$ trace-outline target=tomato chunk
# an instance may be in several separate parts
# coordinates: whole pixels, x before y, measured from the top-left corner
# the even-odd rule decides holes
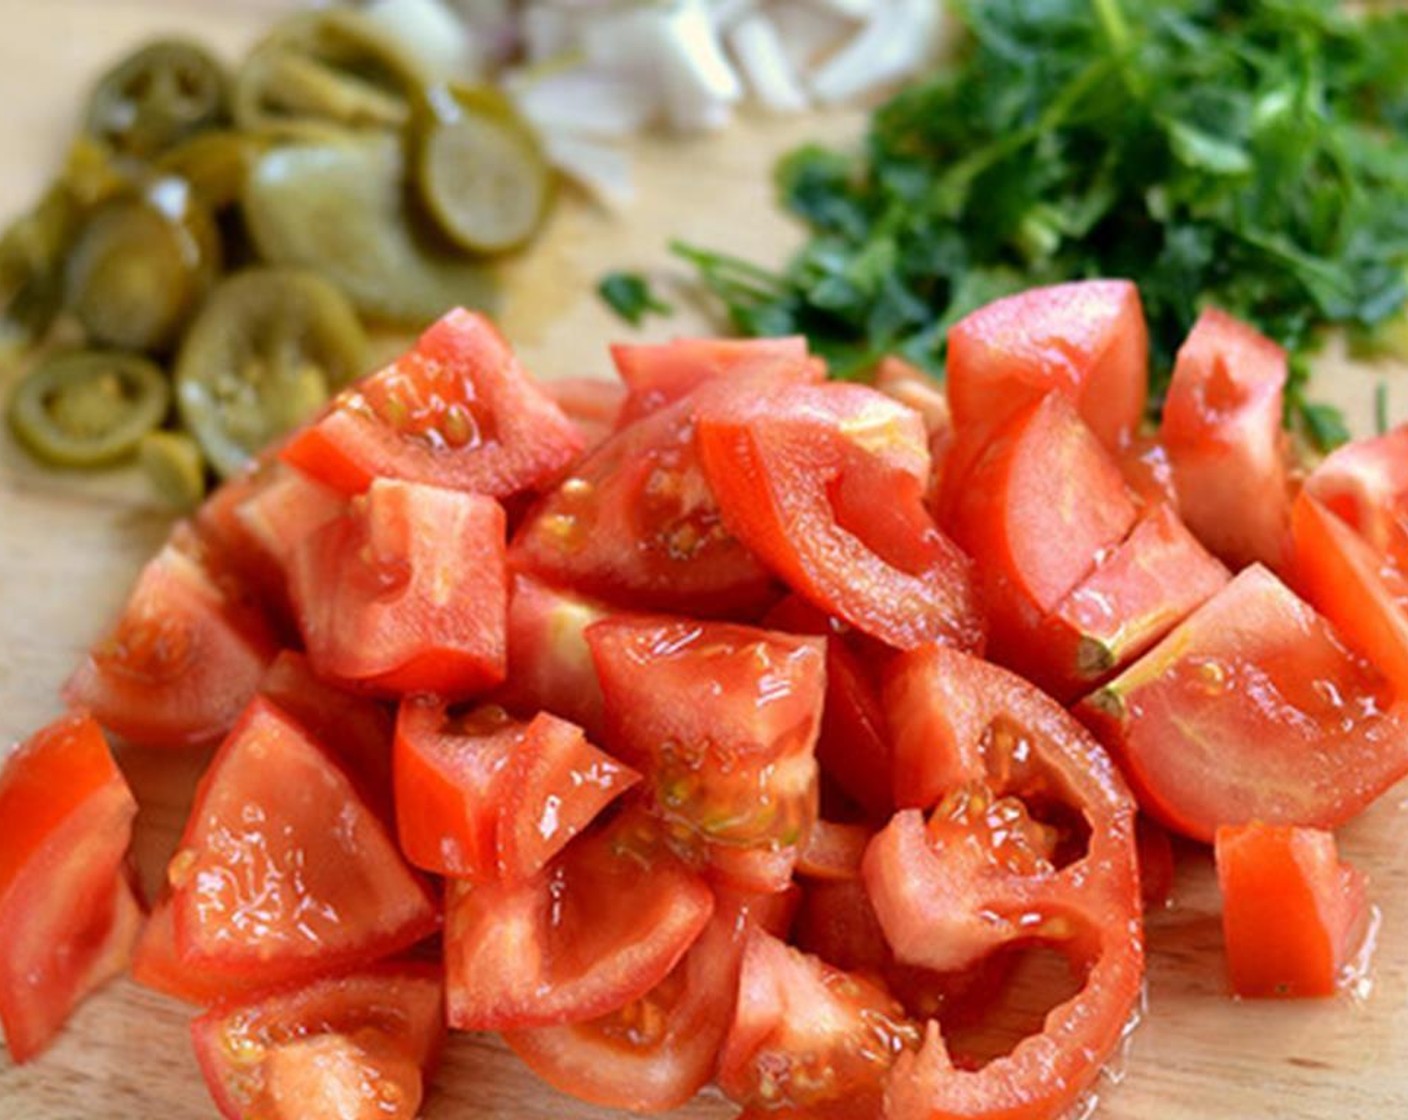
[[[0,1021],[11,1058],[19,1064],[33,1059],[50,1043],[79,1001],[125,968],[142,919],[123,867],[138,805],[111,756],[99,725],[87,715],[69,715],[55,721],[21,744],[0,770],[0,817],[5,831],[0,849]]]
[[[543,711],[528,722],[511,719],[502,709],[491,705],[463,714],[452,714],[443,702],[424,696],[404,701],[398,721],[395,754],[397,817],[402,850],[410,862],[427,870],[462,878],[521,880],[534,876],[613,799],[639,780],[639,775],[593,746],[576,726]]]
[[[1058,604],[1039,626],[1031,664],[1041,668],[1029,673],[1032,680],[1059,699],[1071,701],[1137,658],[1232,578],[1223,564],[1206,551],[1167,504],[1148,509],[1125,540],[1100,558],[1095,569]]]
[[[1333,835],[1316,829],[1255,823],[1220,827],[1214,839],[1218,879],[1223,897],[1223,931],[1232,990],[1239,996],[1276,997],[1328,996],[1334,993],[1343,971],[1365,936],[1369,917],[1365,879],[1359,871],[1339,861]]]
[[[1353,649],[1374,664],[1390,680],[1397,697],[1408,700],[1408,579],[1394,565],[1381,563],[1373,548],[1337,515],[1325,507],[1306,489],[1297,496],[1292,509],[1292,545],[1289,565],[1291,582],[1335,627]]]
[[[1094,569],[1103,552],[1121,544],[1138,516],[1117,467],[1063,395],[1053,393],[1015,414],[994,436],[986,428],[969,431],[961,441],[978,441],[984,448],[965,475],[949,474],[945,484],[958,493],[943,504],[953,512],[944,523],[956,542],[973,558],[978,582],[989,617],[992,659],[1027,673],[1041,669],[1041,648],[1032,638],[1038,626]],[[955,458],[969,454],[961,447]]]
[[[504,511],[492,498],[413,483],[378,479],[345,516],[328,525],[300,546],[294,557],[292,591],[311,662],[320,676],[366,691],[393,696],[422,691],[462,697],[492,687],[504,678],[507,589]]]
[[[1356,440],[1334,451],[1306,479],[1304,489],[1358,532],[1382,560],[1408,573],[1408,423],[1376,438]]]
[[[600,830],[589,832],[572,841],[538,877],[523,883],[478,883],[452,879],[448,885],[445,943],[449,1024],[459,1030],[514,1029],[577,1022],[605,1015],[646,994],[668,975],[706,926],[715,904],[708,886],[668,851],[657,824],[636,810],[621,813]]]
[[[616,344],[611,347],[612,358],[628,392],[619,417],[619,426],[630,424],[686,396],[707,381],[722,377],[741,378],[757,375],[817,383],[826,379],[825,365],[809,356],[806,339],[800,336],[782,338],[730,339],[679,339],[663,344]]]
[[[947,389],[957,427],[992,426],[1056,389],[1069,401],[1106,448],[1114,452],[1128,442],[1142,421],[1147,393],[1148,365],[1148,335],[1138,291],[1131,282],[1120,280],[1091,280],[1038,288],[989,303],[958,322],[948,334]]]
[[[169,886],[159,896],[142,928],[134,949],[131,964],[131,977],[139,984],[177,999],[203,1007],[234,1001],[241,1001],[267,989],[269,985],[256,976],[236,977],[209,973],[204,969],[188,967],[177,952],[175,936],[175,918]]]
[[[266,986],[321,975],[371,962],[414,944],[436,930],[439,917],[423,883],[406,866],[380,819],[363,803],[351,781],[306,732],[266,699],[256,699],[215,757],[201,783],[180,846],[169,867],[177,953],[185,965],[239,981],[253,977]]]
[[[983,638],[968,560],[934,524],[923,503],[931,467],[922,423],[916,413],[868,387],[842,383],[747,388],[739,384],[707,398],[701,409],[697,438],[706,478],[718,500],[726,525],[794,590],[822,610],[899,649],[938,639],[975,649]]]
[[[843,972],[788,945],[762,930],[751,931],[744,951],[735,1014],[720,1058],[719,1085],[735,1103],[769,1109],[798,1109],[808,1116],[880,1120],[880,1092],[888,1071],[900,1053],[917,1046],[920,1033],[891,994],[870,980]]]
[[[1258,821],[1329,828],[1342,824],[1408,771],[1408,708],[1389,707],[1386,681],[1373,667],[1344,647],[1327,623],[1264,568],[1253,564],[1126,671],[1082,702],[1077,711],[1114,755],[1138,795],[1142,807],[1173,830],[1210,843],[1218,826]]]
[[[1178,353],[1165,404],[1160,435],[1171,464],[1182,518],[1208,549],[1236,569],[1257,561],[1277,569],[1284,557],[1291,505],[1282,418],[1287,362],[1284,351],[1249,325],[1211,307],[1203,312]]]
[[[437,969],[425,965],[389,964],[237,1005],[220,1007],[195,1019],[190,1030],[206,1083],[222,1115],[230,1120],[258,1117],[273,1120],[412,1120],[420,1113],[424,1074],[429,1072],[443,1040],[443,985]]]
[[[603,1017],[579,1023],[507,1032],[504,1039],[532,1070],[554,1087],[591,1103],[640,1112],[662,1112],[684,1104],[713,1077],[721,1047],[733,1015],[744,944],[751,929],[758,927],[780,934],[791,908],[788,896],[781,894],[755,896],[725,893],[718,896],[714,914],[693,946],[665,979],[640,998]]]
[[[378,477],[430,484],[503,498],[552,478],[582,451],[582,437],[550,397],[532,381],[496,328],[480,314],[456,308],[430,327],[404,356],[343,391],[323,416],[294,435],[281,451],[281,458],[347,495],[361,493]]]
[[[511,556],[515,570],[635,609],[680,611],[699,616],[748,612],[761,608],[774,595],[769,574],[724,525],[715,496],[704,477],[695,443],[697,400],[692,394],[623,429],[574,466],[570,475],[530,513],[516,535]]]
[[[540,387],[557,405],[583,436],[584,451],[590,451],[606,440],[616,427],[626,396],[626,388],[616,381],[600,378],[580,377],[555,377],[544,380]]]
[[[606,621],[595,624],[586,632],[603,690],[608,745],[644,773],[654,809],[668,824],[670,834],[688,860],[734,876],[740,887],[761,891],[780,890],[788,884],[798,851],[817,814],[817,771],[814,752],[825,694],[825,659],[821,641],[728,624],[681,621]],[[758,864],[747,858],[754,851],[763,857]]]
[[[145,566],[114,628],[96,643],[62,690],[69,705],[90,711],[102,726],[122,738],[146,747],[176,748],[213,743],[229,730],[254,692],[277,647],[262,620],[233,599],[196,557],[173,541]]]

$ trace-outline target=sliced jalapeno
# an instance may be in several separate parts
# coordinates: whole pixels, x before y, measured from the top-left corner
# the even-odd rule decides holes
[[[436,317],[454,305],[486,307],[493,297],[493,278],[484,265],[468,260],[415,224],[407,208],[401,144],[394,136],[345,134],[337,139],[282,145],[260,155],[246,183],[244,210],[247,228],[261,256],[271,263],[310,268],[331,279],[366,314],[389,321],[414,324]]]
[[[178,406],[184,425],[196,439],[215,471],[225,478],[235,474],[262,447],[304,421],[340,387],[361,371],[366,345],[365,335],[348,300],[333,286],[315,274],[289,269],[256,268],[231,276],[216,287],[192,323],[181,346],[175,371]]]
[[[421,198],[441,231],[454,243],[472,252],[497,253],[516,247],[528,239],[541,224],[551,196],[552,176],[534,132],[504,96],[491,88],[441,87],[433,92],[420,119],[416,144],[416,181]]]
[[[0,317],[7,343],[23,344],[33,341],[45,332],[64,302],[64,260],[79,224],[80,210],[68,191],[58,185],[50,189],[33,209],[12,223],[0,237]]]
[[[237,202],[258,144],[254,138],[233,130],[213,130],[190,138],[165,153],[154,165],[158,174],[175,176],[185,180],[201,203],[211,211],[219,211]]]
[[[95,467],[121,460],[134,452],[141,438],[161,424],[171,400],[167,379],[156,365],[137,355],[106,351],[69,351],[54,354],[41,362],[17,385],[9,401],[8,418],[17,440],[39,460],[58,466]]]
[[[137,448],[140,465],[159,498],[172,508],[184,511],[194,509],[204,497],[206,489],[205,461],[196,442],[183,433],[168,431],[153,431],[142,437]]]
[[[114,198],[96,208],[87,218],[67,260],[67,302],[95,342],[125,350],[159,351],[172,344],[219,269],[221,246],[213,220],[184,180],[172,177],[159,179],[142,194]]]
[[[343,8],[295,14],[281,22],[255,48],[236,75],[233,99],[234,119],[242,130],[308,134],[335,128],[376,127],[399,130],[408,124],[425,78],[415,61],[360,14]]]
[[[148,159],[194,133],[214,126],[226,118],[228,80],[222,65],[200,45],[183,39],[160,39],[143,46],[110,68],[99,80],[90,97],[86,112],[86,129],[121,152]]]

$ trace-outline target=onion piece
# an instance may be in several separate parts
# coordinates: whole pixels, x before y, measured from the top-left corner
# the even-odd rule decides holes
[[[843,49],[816,72],[810,83],[812,91],[822,103],[833,104],[851,100],[914,72],[937,52],[941,26],[939,6],[934,0],[885,0],[862,29]]]
[[[755,13],[744,18],[729,31],[728,42],[737,58],[752,91],[765,108],[775,113],[800,112],[808,106],[808,98],[784,50],[776,26],[765,14]]]

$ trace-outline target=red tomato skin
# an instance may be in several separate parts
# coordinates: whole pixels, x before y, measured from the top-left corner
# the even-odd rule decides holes
[[[952,491],[943,504],[952,511],[944,527],[972,559],[989,622],[990,657],[1023,673],[1040,668],[1033,638],[1041,623],[1095,568],[1103,553],[1119,545],[1131,530],[1138,514],[1115,464],[1064,396],[1052,393],[1011,416],[1001,430],[971,429],[960,441],[977,440],[984,448],[974,458],[964,447],[955,452],[957,462],[970,457],[973,464],[964,477],[950,473],[945,481]]]
[[[1292,586],[1330,622],[1356,652],[1370,661],[1389,679],[1397,698],[1408,700],[1408,582],[1395,566],[1381,563],[1373,548],[1337,515],[1320,503],[1307,488],[1298,495],[1292,507],[1289,576]]]
[[[416,692],[463,698],[502,682],[506,669],[505,635],[507,600],[504,511],[493,498],[414,483],[379,478],[349,514],[326,526],[298,548],[293,562],[292,591],[311,664],[320,677],[357,690],[394,698]]]
[[[1388,704],[1389,690],[1381,673],[1343,646],[1328,624],[1265,568],[1253,564],[1118,677],[1083,700],[1075,710],[1117,760],[1146,811],[1174,831],[1208,844],[1219,826],[1264,821],[1332,829],[1345,822],[1408,771],[1408,708]]]
[[[695,442],[697,401],[693,393],[623,429],[574,466],[570,475],[530,511],[515,535],[510,560],[515,571],[635,610],[666,610],[702,616],[758,613],[776,594],[766,570],[724,526],[715,497],[703,475]]]
[[[1040,665],[1027,676],[1062,702],[1072,702],[1150,649],[1169,631],[1224,586],[1232,577],[1224,565],[1203,548],[1168,505],[1159,504],[1145,511],[1125,540],[1103,555],[1092,572],[1060,602],[1038,627],[1029,666]]]
[[[1129,442],[1142,420],[1147,395],[1148,335],[1138,291],[1131,282],[1120,280],[1089,280],[1038,288],[989,303],[958,322],[948,334],[947,393],[957,429],[995,425],[1054,390],[1067,398],[1107,449],[1114,452]]]
[[[177,956],[187,967],[203,969],[211,979],[229,977],[237,990],[281,985],[358,967],[402,950],[436,932],[440,917],[424,882],[407,867],[383,823],[361,800],[352,781],[302,727],[263,697],[256,699],[218,751],[197,790],[190,818],[169,868]]]
[[[297,1120],[269,1098],[269,1070],[272,1056],[309,1039],[334,1036],[360,1041],[388,1055],[402,1054],[422,1075],[431,1072],[446,1034],[442,1017],[443,985],[438,968],[408,963],[387,963],[361,972],[315,981],[307,985],[221,1005],[192,1020],[191,1031],[195,1052],[208,1088],[219,1111],[228,1120],[246,1120],[253,1115],[270,1116],[272,1120]],[[397,1108],[398,1096],[380,1100],[368,1115],[388,1116],[389,1120],[408,1120],[416,1111]],[[304,1100],[304,1108],[312,1110],[318,1102],[313,1098]]]
[[[656,824],[630,809],[614,818],[604,829],[579,836],[537,877],[522,884],[450,880],[447,884],[445,947],[448,1023],[462,1030],[510,1030],[579,1022],[605,1015],[646,994],[666,977],[698,937],[712,914],[715,899],[707,885],[664,847]]]
[[[1408,573],[1408,423],[1375,438],[1356,440],[1337,449],[1319,464],[1304,482],[1304,491],[1349,524],[1383,560]]]
[[[1223,897],[1223,926],[1229,978],[1234,995],[1257,998],[1326,997],[1335,993],[1343,970],[1363,939],[1369,919],[1365,876],[1338,859],[1333,834],[1314,829],[1256,823],[1218,828],[1214,844],[1219,886]]]
[[[432,325],[404,356],[342,392],[322,416],[293,436],[280,451],[283,460],[348,496],[365,491],[374,478],[391,478],[437,485],[503,499],[552,478],[582,451],[583,438],[550,397],[533,382],[495,327],[480,314],[456,308]]]
[[[1290,495],[1282,417],[1287,370],[1286,352],[1250,326],[1214,308],[1205,309],[1179,351],[1166,398],[1160,435],[1171,462],[1181,517],[1206,547],[1236,570],[1256,561],[1279,570],[1287,544]]]
[[[511,719],[500,708],[484,707],[459,718],[452,717],[445,702],[429,695],[404,699],[398,711],[393,758],[396,816],[400,849],[410,864],[441,875],[487,881],[497,877],[497,834],[498,806],[510,757],[525,737],[526,722]]]
[[[22,743],[0,769],[0,815],[5,831],[0,856],[0,1019],[10,1057],[20,1065],[33,1059],[48,1046],[79,1001],[125,968],[142,917],[125,873],[124,863],[137,807],[96,722],[86,715],[67,715],[53,722]]]
[[[559,1090],[599,1106],[642,1112],[663,1112],[684,1105],[713,1078],[720,1049],[733,1014],[744,945],[751,929],[762,928],[781,936],[792,908],[788,894],[751,895],[726,892],[717,893],[714,914],[694,945],[664,981],[644,996],[605,1017],[577,1024],[506,1032],[505,1041],[534,1072]]]
[[[678,339],[664,344],[616,344],[611,347],[612,360],[628,391],[617,421],[622,428],[687,396],[704,383],[718,378],[740,378],[762,375],[783,380],[816,383],[826,380],[825,364],[809,357],[806,339],[800,336],[781,338],[733,339]]]
[[[963,648],[980,648],[984,635],[968,559],[936,526],[923,503],[931,467],[922,423],[916,413],[866,386],[834,382],[821,385],[789,385],[715,392],[702,402],[697,437],[704,473],[717,498],[727,526],[793,590],[819,608],[895,648],[910,648],[931,640],[945,640]]]
[[[673,841],[691,863],[720,871],[742,890],[779,891],[789,883],[797,852],[817,815],[817,770],[814,753],[825,695],[825,654],[821,641],[731,624],[658,619],[634,622],[611,619],[592,625],[587,634],[605,699],[606,741],[618,755],[643,771],[653,810],[668,824]]]
[[[277,649],[264,622],[231,598],[199,561],[173,540],[144,567],[113,629],[96,643],[61,691],[69,706],[90,711],[102,726],[127,741],[144,746],[175,749],[204,745],[219,739],[235,722]]]
[[[213,975],[200,968],[191,968],[182,961],[176,949],[174,912],[168,888],[159,896],[144,924],[135,946],[131,962],[131,979],[143,986],[193,1005],[207,1007],[220,1003],[239,1002],[269,988],[257,980]]]

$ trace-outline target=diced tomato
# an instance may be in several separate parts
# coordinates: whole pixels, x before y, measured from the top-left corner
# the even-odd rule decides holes
[[[1223,896],[1223,930],[1231,986],[1236,995],[1252,997],[1290,997],[1333,995],[1345,968],[1364,937],[1369,918],[1365,877],[1356,869],[1339,861],[1333,835],[1316,829],[1253,823],[1219,827],[1214,840],[1219,885]]]
[[[62,691],[69,705],[89,710],[102,726],[126,740],[146,747],[178,748],[214,742],[232,727],[277,649],[263,621],[232,600],[195,558],[172,542],[145,566],[114,628],[95,644]]]
[[[0,820],[4,824],[0,849],[0,1021],[9,1055],[17,1063],[29,1062],[48,1046],[76,1006],[89,994],[125,969],[141,922],[141,912],[126,874],[125,861],[137,807],[96,722],[86,715],[68,715],[48,725],[19,746],[0,769]]]
[[[769,1109],[800,1109],[807,1117],[863,1120],[881,1117],[880,1096],[886,1075],[899,1054],[918,1045],[920,1033],[891,994],[870,980],[843,972],[788,945],[762,930],[750,931],[744,952],[735,1013],[720,1059],[718,1081],[725,1094],[738,1104]]]
[[[714,495],[704,477],[695,445],[696,398],[691,395],[621,430],[573,467],[571,474],[530,513],[516,535],[511,556],[516,570],[639,610],[674,610],[700,616],[760,610],[774,594],[767,571],[725,527]]]
[[[611,1013],[650,991],[670,973],[707,924],[715,903],[708,886],[669,851],[655,822],[637,811],[625,811],[601,828],[579,836],[537,877],[524,883],[449,882],[446,909],[447,1012],[450,1026],[464,1030],[528,1028],[583,1021]]]
[[[834,822],[818,818],[809,831],[806,843],[799,854],[796,871],[799,876],[813,880],[838,881],[859,878],[864,853],[874,831],[865,824]]]
[[[420,691],[461,697],[490,688],[504,679],[507,589],[504,510],[493,498],[414,483],[378,479],[346,515],[326,526],[299,547],[293,558],[291,588],[310,659],[319,676],[362,690],[395,696]]]
[[[1177,832],[1210,843],[1218,826],[1261,821],[1332,828],[1346,821],[1408,771],[1408,708],[1387,708],[1388,688],[1381,674],[1343,646],[1326,622],[1263,567],[1253,564],[1114,681],[1087,697],[1076,710],[1118,760],[1145,810]]]
[[[376,478],[400,479],[504,498],[552,478],[582,451],[583,438],[550,397],[533,382],[495,327],[483,315],[456,308],[430,327],[406,355],[340,393],[326,412],[291,438],[281,451],[281,458],[347,495],[361,493]]]
[[[1169,506],[1174,512],[1178,512],[1178,493],[1167,449],[1157,438],[1137,437],[1117,456],[1117,462],[1127,487],[1144,507],[1154,507],[1161,504]]]
[[[1304,489],[1358,532],[1383,560],[1408,574],[1408,423],[1376,438],[1356,440],[1334,451],[1306,479]]]
[[[304,653],[284,649],[274,659],[259,684],[258,691],[302,725],[313,739],[333,753],[368,802],[387,821],[391,821],[393,716],[387,708],[370,698],[350,694],[317,677]]]
[[[1032,686],[1010,673],[943,647],[934,646],[905,655],[892,666],[891,695],[930,708],[925,719],[940,727],[951,696],[970,696],[965,710],[955,714],[941,751],[973,761],[947,769],[979,772],[969,783],[949,789],[927,826],[917,810],[902,811],[870,844],[863,865],[864,882],[887,940],[899,961],[941,970],[971,966],[1004,945],[1043,943],[1067,958],[1081,988],[1049,1011],[1038,1030],[976,1070],[958,1069],[937,1022],[930,1021],[918,1052],[899,1056],[885,1092],[885,1116],[916,1120],[934,1117],[1048,1117],[1072,1105],[1118,1045],[1137,1000],[1143,968],[1133,803],[1101,749],[1066,712]]]
[[[245,1000],[270,986],[255,977],[235,977],[210,973],[200,968],[193,968],[183,962],[176,949],[174,912],[169,887],[160,894],[142,928],[134,949],[131,962],[131,976],[137,983],[182,1001],[201,1006]]]
[[[1146,910],[1153,910],[1166,906],[1171,898],[1175,875],[1175,858],[1170,835],[1162,826],[1142,812],[1137,819],[1136,836],[1140,874],[1141,894]]]
[[[1349,645],[1387,676],[1398,698],[1408,701],[1408,578],[1393,565],[1382,563],[1374,549],[1337,515],[1325,507],[1306,489],[1297,496],[1292,509],[1292,543],[1288,575],[1294,587],[1330,622]]]
[[[1115,464],[1063,395],[1052,393],[1013,415],[1000,430],[972,429],[960,437],[961,444],[974,439],[985,446],[965,475],[948,474],[945,485],[955,492],[942,503],[952,512],[944,524],[955,540],[971,557],[989,619],[990,653],[993,659],[1028,673],[1040,664],[1042,651],[1033,639],[1040,622],[1095,568],[1104,551],[1117,547],[1133,527],[1137,513]],[[962,460],[968,453],[960,447],[954,458]]]
[[[777,891],[788,885],[796,855],[817,815],[817,771],[814,753],[825,693],[825,654],[820,641],[719,622],[606,620],[586,632],[603,690],[608,746],[644,773],[654,810],[668,823],[670,835],[691,862],[747,875],[736,884],[748,890]],[[740,868],[730,856],[756,851],[778,857]]]
[[[942,384],[914,365],[894,355],[887,355],[876,367],[874,385],[876,389],[917,412],[921,418],[927,435],[931,458],[937,467],[954,437],[952,414]]]
[[[201,783],[180,846],[169,867],[177,953],[184,964],[214,976],[271,986],[362,965],[406,948],[435,931],[439,917],[423,883],[409,870],[380,820],[361,799],[352,782],[304,730],[263,697],[256,699],[218,752]]]
[[[611,347],[612,358],[628,393],[618,419],[619,426],[630,424],[681,399],[707,381],[722,377],[739,379],[755,375],[815,383],[825,380],[826,370],[820,360],[809,357],[806,339],[800,336],[781,338],[732,339],[679,339],[663,344],[616,344]]]
[[[543,380],[540,384],[542,391],[557,404],[564,414],[576,427],[583,437],[584,451],[588,452],[604,442],[615,429],[626,397],[626,388],[617,381],[602,378],[580,377],[554,377]]]
[[[1091,280],[1038,288],[989,303],[958,322],[948,333],[947,391],[956,427],[993,426],[1056,389],[1069,401],[1107,449],[1114,452],[1129,442],[1142,420],[1148,391],[1148,335],[1138,291],[1131,282],[1120,280]]]
[[[337,491],[278,461],[274,461],[263,471],[263,483],[233,508],[233,518],[248,545],[248,550],[259,555],[258,565],[266,573],[264,591],[267,600],[290,612],[292,608],[288,587],[288,575],[294,554],[304,540],[346,512],[347,499]]]
[[[841,382],[822,385],[734,386],[704,398],[697,439],[706,478],[718,500],[725,524],[793,589],[822,610],[899,649],[932,640],[944,640],[969,649],[982,644],[982,630],[968,560],[936,526],[923,504],[931,464],[919,415],[868,387]]]
[[[195,1019],[191,1029],[197,1057],[215,1103],[226,1120],[411,1120],[420,1114],[424,1075],[431,1070],[443,1040],[443,984],[435,967],[410,964],[388,964],[234,1006],[222,1006]]]
[[[877,686],[878,673],[893,651],[818,610],[798,595],[787,595],[764,616],[763,625],[796,634],[810,634],[826,636],[826,696],[815,754],[823,777],[829,778],[847,801],[880,820],[893,813],[891,746]]]
[[[1236,569],[1258,561],[1275,569],[1281,564],[1287,542],[1290,496],[1282,417],[1287,368],[1285,351],[1250,326],[1214,308],[1205,309],[1179,351],[1166,398],[1160,435],[1171,462],[1181,517],[1207,548]]]
[[[505,683],[491,699],[518,714],[532,714],[543,709],[581,726],[593,741],[603,740],[603,699],[585,633],[591,624],[614,613],[612,608],[599,601],[552,587],[521,573],[511,581],[507,615],[507,673]]]
[[[1148,508],[1124,542],[1102,555],[1095,569],[1059,603],[1038,627],[1027,674],[1034,682],[1062,701],[1074,700],[1142,654],[1232,578],[1223,564],[1206,551],[1166,504]]]
[[[395,754],[397,817],[402,851],[412,863],[427,870],[462,878],[522,880],[534,876],[613,799],[639,780],[639,775],[594,747],[576,726],[543,711],[528,722],[513,720],[500,708],[490,705],[462,715],[452,715],[443,702],[424,696],[404,701],[398,721]]]
[[[712,917],[688,953],[662,982],[638,999],[605,1016],[580,1023],[506,1032],[505,1041],[536,1074],[558,1089],[595,1104],[641,1112],[665,1111],[683,1105],[714,1076],[719,1051],[733,1016],[744,943],[754,927],[781,933],[791,902],[786,894],[754,896],[720,894]]]

